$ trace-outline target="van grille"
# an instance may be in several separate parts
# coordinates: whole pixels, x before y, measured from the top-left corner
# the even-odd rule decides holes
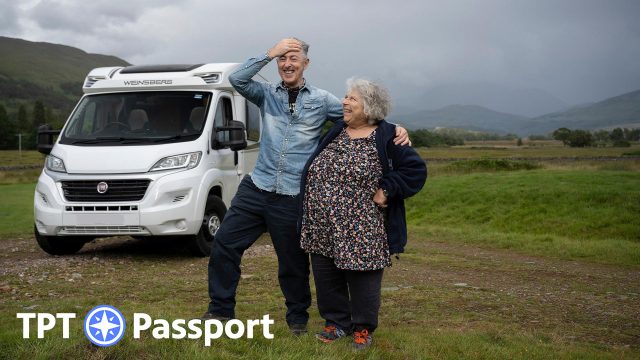
[[[92,206],[94,205],[89,206],[85,205],[81,206],[73,205],[75,206],[66,206],[65,210],[69,212],[123,212],[138,211],[138,205],[113,205],[105,206],[101,205],[97,206]]]
[[[141,180],[100,180],[78,181],[61,181],[62,188],[65,199],[72,202],[107,202],[130,201],[138,201],[143,198],[150,182],[148,179]],[[98,184],[103,182],[107,184],[107,190],[103,193],[98,193]]]

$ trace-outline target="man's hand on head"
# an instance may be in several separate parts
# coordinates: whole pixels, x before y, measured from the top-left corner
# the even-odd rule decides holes
[[[267,54],[271,59],[276,58],[281,56],[291,51],[298,51],[302,52],[303,50],[301,43],[297,40],[292,38],[284,38],[270,49],[268,50]]]
[[[398,145],[407,146],[411,146],[411,142],[409,138],[408,132],[405,128],[398,126],[396,126],[396,132],[394,140],[394,144]]]

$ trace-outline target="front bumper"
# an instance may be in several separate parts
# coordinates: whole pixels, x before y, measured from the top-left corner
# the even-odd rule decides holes
[[[119,235],[184,235],[197,234],[202,224],[202,212],[205,204],[199,204],[202,177],[198,171],[183,171],[165,174],[134,174],[101,176],[85,175],[51,174],[47,171],[43,171],[39,179],[34,196],[34,217],[37,230],[41,235],[52,236],[83,235],[100,235],[104,236]],[[127,179],[129,178],[145,178],[151,181],[142,200],[134,202],[70,202],[65,199],[60,180],[82,180]]]

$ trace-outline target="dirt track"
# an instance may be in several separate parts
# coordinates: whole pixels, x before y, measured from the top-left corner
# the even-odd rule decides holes
[[[424,302],[431,302],[438,312],[434,318],[416,320],[418,325],[437,326],[448,318],[461,314],[470,320],[464,323],[463,328],[483,327],[483,322],[513,324],[528,331],[554,334],[567,341],[589,342],[612,346],[640,348],[640,269],[526,256],[509,251],[482,248],[477,246],[421,241],[415,254],[402,257],[385,273],[384,292],[409,289]],[[99,262],[107,267],[136,268],[142,260],[160,264],[176,263],[175,269],[188,265],[197,276],[196,283],[205,276],[207,258],[193,258],[180,247],[169,243],[152,243],[123,237],[108,239],[101,239],[86,245],[78,255],[62,257],[48,255],[41,251],[32,238],[12,239],[1,239],[2,247],[0,254],[0,305],[8,300],[18,301],[30,299],[32,285],[48,281],[53,278],[71,282],[88,280],[89,275],[83,272],[87,263]],[[275,257],[268,239],[262,239],[246,252],[245,257]],[[114,276],[127,276],[119,271],[115,270]]]

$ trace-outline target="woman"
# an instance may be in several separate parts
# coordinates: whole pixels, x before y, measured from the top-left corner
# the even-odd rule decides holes
[[[310,254],[316,287],[318,307],[321,315],[325,320],[325,329],[316,335],[319,340],[328,343],[353,333],[353,345],[357,350],[370,346],[373,334],[378,324],[381,285],[384,267],[391,266],[390,254],[402,253],[407,240],[404,199],[419,192],[426,179],[426,164],[411,147],[393,145],[395,126],[383,120],[390,108],[390,99],[385,89],[374,83],[361,79],[349,79],[347,83],[348,91],[343,101],[344,121],[339,121],[331,128],[307,163],[302,176],[302,198],[301,247]]]

